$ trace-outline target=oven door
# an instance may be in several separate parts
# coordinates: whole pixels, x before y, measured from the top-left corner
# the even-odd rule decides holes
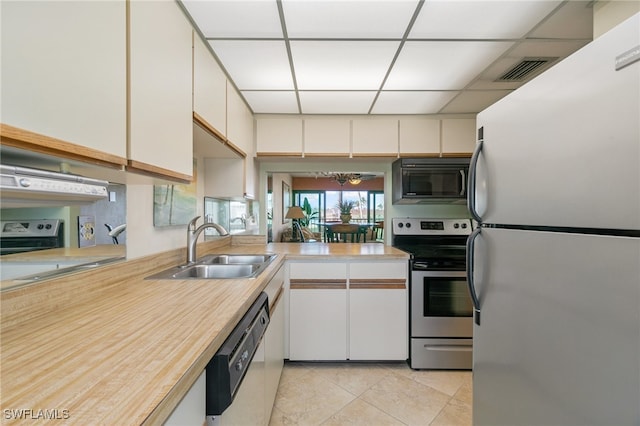
[[[471,338],[473,330],[472,319],[473,308],[467,285],[466,275],[465,271],[420,271],[412,270],[410,288],[411,310],[411,337],[442,338]]]

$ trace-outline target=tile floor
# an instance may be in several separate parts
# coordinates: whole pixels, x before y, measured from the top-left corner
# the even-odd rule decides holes
[[[463,426],[472,424],[472,375],[470,371],[411,370],[406,363],[318,363],[286,362],[284,367],[269,426],[292,425],[378,425]]]

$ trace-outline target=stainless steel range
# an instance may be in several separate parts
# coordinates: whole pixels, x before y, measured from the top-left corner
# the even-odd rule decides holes
[[[31,219],[27,220],[9,220],[0,222],[0,254],[4,255],[25,252],[47,249],[63,247],[63,221],[56,219],[46,219],[36,220]]]
[[[414,369],[472,369],[472,304],[467,285],[466,272],[466,240],[472,229],[471,221],[466,219],[392,218],[393,246],[409,253],[411,257],[409,262],[410,272],[410,367]]]

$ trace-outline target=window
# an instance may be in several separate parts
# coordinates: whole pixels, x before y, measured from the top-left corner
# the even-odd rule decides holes
[[[353,201],[355,204],[351,212],[352,216],[351,222],[363,222],[371,223],[384,220],[384,195],[383,191],[299,191],[293,190],[294,204],[303,207],[305,197],[311,206],[312,212],[317,212],[317,215],[312,216],[309,226],[313,232],[317,232],[321,231],[317,223],[331,222],[340,221],[340,213],[336,205],[340,201]]]

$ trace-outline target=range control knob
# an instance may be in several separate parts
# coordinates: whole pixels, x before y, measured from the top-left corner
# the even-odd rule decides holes
[[[407,228],[411,228],[411,223],[409,222],[407,222],[406,225]]]
[[[454,229],[458,229],[460,227],[459,223],[454,223]]]
[[[463,229],[466,229],[467,227],[467,223],[462,223],[462,225],[461,225]]]
[[[19,184],[23,187],[27,187],[31,186],[31,181],[29,179],[25,178],[21,178],[19,181]]]
[[[405,227],[404,226],[404,225],[401,221],[399,224],[398,222],[398,227],[401,228]]]
[[[42,224],[38,224],[37,227],[37,229],[42,230],[44,227],[44,225]]]

